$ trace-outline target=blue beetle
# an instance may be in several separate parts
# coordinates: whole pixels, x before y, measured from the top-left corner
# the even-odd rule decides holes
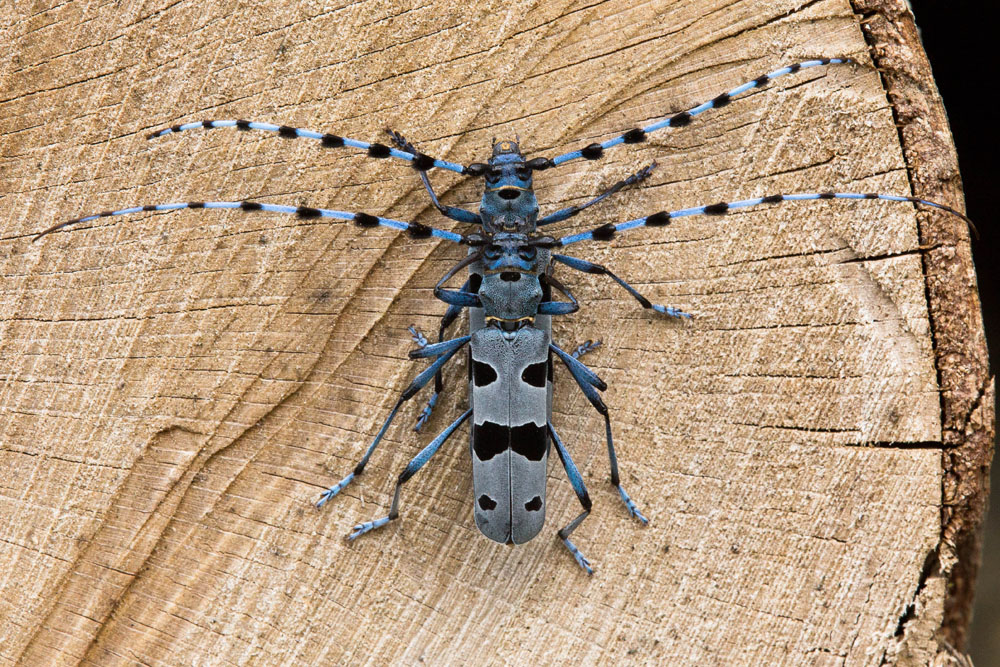
[[[648,125],[552,158],[525,158],[517,141],[494,141],[489,161],[465,166],[424,155],[398,133],[387,130],[396,148],[316,131],[244,120],[207,120],[176,125],[149,134],[149,138],[201,128],[230,128],[273,132],[284,138],[311,138],[325,148],[357,148],[374,158],[406,160],[417,170],[434,206],[449,219],[478,226],[468,235],[365,213],[244,201],[175,202],[111,210],[58,223],[35,236],[35,240],[70,225],[110,216],[183,209],[235,209],[350,221],[362,228],[386,227],[405,231],[414,239],[432,237],[466,246],[469,253],[435,286],[435,295],[449,305],[440,325],[438,342],[433,344],[411,327],[418,346],[409,357],[435,359],[403,392],[359,462],[347,476],[323,493],[316,505],[322,506],[360,475],[404,402],[435,378],[435,390],[414,427],[418,430],[427,422],[443,386],[440,369],[468,344],[470,407],[427,445],[400,473],[388,515],[356,526],[348,537],[354,539],[397,518],[400,489],[465,421],[471,419],[470,453],[472,457],[476,524],[484,535],[499,542],[521,544],[535,537],[544,525],[547,459],[553,443],[583,510],[557,534],[588,574],[594,570],[568,537],[590,512],[591,502],[581,476],[552,424],[553,360],[558,356],[587,398],[604,419],[612,482],[630,515],[642,523],[648,522],[621,485],[608,410],[599,394],[607,385],[577,358],[597,346],[589,341],[570,354],[552,343],[551,316],[573,313],[580,307],[571,293],[553,276],[556,263],[581,272],[608,276],[646,308],[676,319],[692,317],[676,308],[654,304],[606,267],[553,251],[577,242],[608,242],[620,233],[640,227],[662,227],[683,216],[724,215],[731,210],[785,202],[836,199],[911,202],[947,211],[972,224],[965,215],[946,205],[906,195],[836,192],[781,194],[666,211],[557,238],[539,234],[539,228],[568,219],[626,187],[647,179],[656,165],[652,163],[583,204],[567,207],[541,217],[533,186],[533,174],[577,159],[598,160],[615,145],[643,142],[651,132],[689,125],[694,117],[781,77],[807,68],[852,62],[846,58],[823,58],[789,65],[747,82],[701,104]],[[479,213],[441,204],[426,173],[434,167],[485,179]],[[470,334],[445,341],[445,331],[464,309],[469,309]],[[459,290],[445,288],[445,283],[466,268],[470,275]],[[554,290],[569,300],[553,300]]]

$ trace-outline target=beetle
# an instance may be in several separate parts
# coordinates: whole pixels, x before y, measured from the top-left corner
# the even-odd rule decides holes
[[[459,351],[468,346],[470,407],[415,456],[398,477],[388,515],[356,525],[347,538],[352,540],[398,518],[401,486],[419,471],[465,421],[470,420],[470,452],[473,463],[474,514],[477,527],[485,536],[502,543],[521,544],[535,537],[544,525],[547,460],[553,444],[584,510],[557,533],[580,566],[590,574],[594,569],[569,538],[593,507],[581,475],[552,424],[553,364],[557,357],[566,367],[590,403],[603,416],[612,482],[631,516],[644,525],[649,522],[621,485],[608,410],[599,394],[607,385],[577,358],[597,346],[588,342],[569,354],[552,341],[550,317],[575,313],[580,304],[553,273],[557,264],[579,272],[608,276],[643,306],[667,317],[685,319],[692,315],[677,308],[655,304],[604,266],[553,251],[578,242],[608,242],[622,232],[641,227],[664,227],[680,216],[723,215],[735,209],[795,201],[840,199],[909,202],[944,210],[972,224],[966,216],[947,205],[911,196],[880,193],[827,192],[779,194],[660,212],[616,224],[607,223],[586,231],[557,238],[539,233],[541,227],[568,219],[617,192],[648,179],[655,163],[620,181],[590,201],[542,216],[533,189],[533,174],[577,159],[598,160],[614,145],[644,142],[651,132],[689,125],[694,117],[779,78],[807,68],[852,63],[848,58],[821,58],[786,66],[747,82],[694,107],[654,123],[552,158],[526,158],[517,140],[494,141],[489,161],[464,165],[433,158],[417,150],[401,134],[387,129],[395,148],[300,128],[243,120],[207,120],[175,125],[149,134],[149,139],[196,129],[232,128],[273,132],[284,138],[311,138],[325,148],[350,147],[366,151],[371,158],[406,160],[416,169],[436,209],[448,219],[477,226],[469,235],[365,213],[244,201],[182,202],[127,207],[63,221],[36,235],[35,240],[62,228],[104,217],[188,208],[262,211],[353,222],[361,228],[387,227],[405,231],[413,238],[435,238],[465,246],[469,253],[440,279],[433,293],[449,306],[440,324],[437,344],[410,328],[418,345],[409,357],[434,359],[402,393],[359,462],[347,476],[321,494],[316,506],[321,507],[359,477],[403,404],[435,378],[435,390],[416,422],[416,431],[426,424],[443,388],[441,370]],[[440,203],[426,173],[434,167],[484,179],[485,185],[478,213]],[[446,328],[467,308],[470,326],[469,334],[445,341]],[[450,289],[444,285],[465,268],[470,274],[460,289]],[[559,292],[569,300],[553,300],[553,292]]]

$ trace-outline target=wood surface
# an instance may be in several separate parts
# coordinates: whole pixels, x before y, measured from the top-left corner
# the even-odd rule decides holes
[[[467,441],[457,436],[404,488],[400,521],[349,544],[343,537],[354,524],[385,514],[397,472],[465,406],[465,360],[453,362],[433,420],[421,435],[410,430],[427,392],[408,402],[363,476],[321,511],[312,506],[321,491],[351,470],[403,388],[424,364],[407,360],[410,324],[432,333],[444,308],[432,295],[433,284],[464,252],[449,243],[289,216],[196,210],[104,219],[31,243],[31,234],[65,218],[136,204],[243,198],[362,211],[464,231],[435,212],[409,166],[266,134],[216,130],[145,140],[158,127],[206,118],[250,118],[384,142],[383,127],[399,130],[429,154],[464,163],[486,159],[491,139],[518,136],[529,156],[559,154],[684,109],[776,68],[813,57],[849,55],[861,64],[801,71],[680,128],[535,177],[543,212],[583,201],[654,160],[659,164],[649,181],[556,227],[568,233],[668,209],[783,192],[835,190],[912,193],[962,207],[960,182],[945,118],[911,20],[896,1],[843,0],[400,3],[201,3],[174,0],[138,3],[12,3],[0,15],[0,173],[0,665],[415,664],[957,664],[971,598],[993,425],[992,394],[966,229],[957,218],[886,202],[813,202],[676,221],[669,227],[623,234],[611,244],[578,244],[572,253],[607,265],[654,300],[696,313],[689,324],[645,312],[609,279],[559,271],[586,307],[553,325],[564,348],[593,337],[605,344],[584,360],[605,379],[625,486],[652,521],[646,529],[629,519],[609,482],[602,422],[566,374],[558,370],[554,420],[588,483],[595,510],[573,536],[597,571],[588,579],[553,534],[580,510],[561,467],[551,464],[547,528],[536,540],[514,548],[490,542],[474,529]],[[475,209],[482,183],[432,170],[444,202]]]

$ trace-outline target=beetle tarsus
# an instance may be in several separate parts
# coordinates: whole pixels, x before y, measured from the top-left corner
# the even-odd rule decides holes
[[[333,498],[349,484],[352,482],[355,476],[355,472],[352,471],[342,480],[322,493],[316,504],[316,508],[321,508],[324,504]]]
[[[649,521],[640,511],[634,502],[619,483],[616,488],[630,515],[635,518],[644,525],[648,525]]]
[[[391,519],[388,515],[374,520],[355,525],[351,533],[346,536],[347,541],[352,541],[363,535],[389,523]]]

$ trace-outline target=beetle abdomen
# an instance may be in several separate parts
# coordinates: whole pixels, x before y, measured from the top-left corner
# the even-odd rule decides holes
[[[544,522],[546,475],[549,444],[547,427],[548,415],[548,334],[529,326],[513,332],[504,332],[490,326],[473,333],[471,351],[472,376],[470,382],[473,410],[470,445],[472,457],[476,523],[482,533],[495,541],[519,544],[529,541],[540,531]]]

